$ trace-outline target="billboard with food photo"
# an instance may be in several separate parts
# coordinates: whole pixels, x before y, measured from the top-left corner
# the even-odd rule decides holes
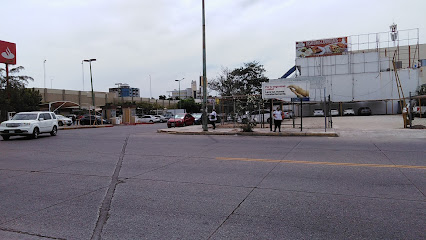
[[[308,41],[300,42],[296,42],[296,57],[316,57],[320,56],[339,55],[343,53],[348,51],[348,37],[342,37],[338,38],[327,39]]]
[[[272,82],[266,82],[262,83],[262,99],[275,99],[290,100],[293,98],[309,98],[309,93],[310,83],[307,81],[298,81],[283,79],[279,79]]]

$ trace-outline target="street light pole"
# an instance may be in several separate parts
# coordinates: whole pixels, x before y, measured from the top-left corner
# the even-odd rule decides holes
[[[96,61],[96,59],[87,59],[89,60],[84,60],[84,62],[89,62],[90,70],[91,86],[92,97],[92,101],[94,109],[95,113],[96,111],[95,102],[95,98],[93,88],[93,83],[92,74],[91,63],[92,61]]]
[[[44,88],[46,88],[46,70],[45,65],[46,61],[45,59],[43,64],[44,66]]]
[[[82,73],[83,87],[83,92],[84,90],[84,66],[83,65],[84,61],[81,62],[82,66]]]
[[[181,81],[185,78],[180,79],[182,80],[174,80],[179,82],[179,94],[178,92],[179,100],[179,110],[181,108],[181,104],[180,89],[180,81]]]
[[[206,68],[206,50],[205,31],[205,7],[204,0],[202,0],[202,29],[203,49],[203,96],[203,100],[202,104],[203,112],[202,118],[203,126],[203,131],[208,131],[207,120],[207,87]]]

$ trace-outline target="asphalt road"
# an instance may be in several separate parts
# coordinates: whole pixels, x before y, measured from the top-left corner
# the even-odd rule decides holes
[[[155,131],[166,124],[157,124],[93,129],[63,130],[55,137],[45,135],[36,140],[13,138],[9,141],[0,141],[0,239],[426,239],[426,139],[393,136],[385,138],[363,138],[357,135],[332,138],[318,137],[195,136],[160,134]]]

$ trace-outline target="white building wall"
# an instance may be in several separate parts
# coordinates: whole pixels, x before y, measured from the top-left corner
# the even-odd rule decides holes
[[[337,102],[395,99],[399,99],[394,73],[392,63],[390,57],[381,57],[379,52],[358,53],[343,55],[306,58],[300,58],[296,59],[296,65],[301,66],[301,77],[311,77],[324,76],[326,79],[325,88],[326,86],[326,95],[330,95],[332,101]],[[424,78],[419,76],[421,68],[406,68],[398,70],[399,76],[403,90],[406,96],[411,92],[415,92],[417,87],[422,84]],[[320,101],[324,99],[323,89],[310,89],[311,97],[311,101]]]

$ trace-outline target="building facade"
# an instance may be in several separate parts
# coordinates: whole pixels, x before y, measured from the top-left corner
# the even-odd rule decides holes
[[[124,84],[118,83],[118,87],[116,88],[109,88],[109,92],[114,92],[118,93],[118,97],[140,97],[140,92],[139,88],[131,88],[128,84]]]

